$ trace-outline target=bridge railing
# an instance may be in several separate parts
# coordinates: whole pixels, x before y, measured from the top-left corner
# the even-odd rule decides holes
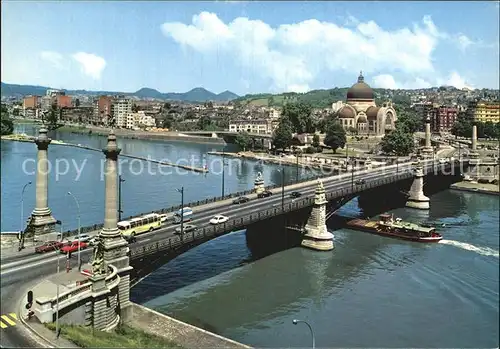
[[[180,234],[162,241],[157,241],[150,244],[138,247],[131,247],[130,252],[131,259],[139,258],[162,251],[177,250],[193,244],[200,243],[250,225],[259,221],[304,208],[311,207],[314,203],[314,197],[305,197],[283,205],[283,207],[279,204],[276,206],[259,212],[255,212],[245,216],[227,221],[226,223],[202,227],[193,232],[184,234],[181,238]],[[349,186],[332,191],[325,192],[327,200],[345,197],[351,195],[373,188],[392,183],[401,179],[410,178],[414,175],[410,172],[401,172],[394,176],[375,180],[368,180],[365,184]]]
[[[223,196],[213,197],[184,204],[185,207],[196,207],[225,200],[255,193],[255,189],[251,189],[230,194]],[[181,205],[175,205],[170,207],[143,213],[125,218],[124,220],[129,220],[133,218],[142,216],[151,213],[166,214],[175,212],[181,209]],[[320,173],[313,177],[308,177],[293,181],[288,185],[293,184],[303,183],[319,177],[331,177],[331,174]],[[99,223],[81,228],[81,233],[87,233],[99,230],[103,228],[103,223]],[[452,165],[450,164],[441,164],[434,162],[434,164],[424,166],[424,173],[429,173],[437,166],[447,167]],[[406,171],[400,170],[399,174],[394,173],[395,178],[408,178],[413,173],[410,171]],[[64,233],[64,236],[70,236],[78,234],[78,229],[69,230]],[[268,190],[279,188],[283,185],[279,184],[274,184],[265,188]],[[402,174],[406,172],[406,176]]]

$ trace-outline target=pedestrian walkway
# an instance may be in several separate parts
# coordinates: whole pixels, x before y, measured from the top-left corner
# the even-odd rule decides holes
[[[1,329],[5,329],[9,327],[16,326],[17,316],[15,313],[8,313],[10,314],[1,315],[0,318],[0,325]]]

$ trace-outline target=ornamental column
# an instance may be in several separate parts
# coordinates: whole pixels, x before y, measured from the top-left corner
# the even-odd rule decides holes
[[[326,222],[326,205],[327,203],[324,186],[319,179],[315,194],[315,199],[313,207],[305,228],[305,233],[301,245],[308,248],[321,251],[328,251],[334,249],[333,236],[327,229]]]
[[[433,149],[431,143],[431,133],[430,120],[430,116],[428,115],[425,121],[425,145],[422,150],[423,155],[426,157],[432,157]]]
[[[118,298],[120,312],[122,319],[126,319],[129,315],[128,309],[130,309],[130,271],[132,268],[129,264],[129,259],[128,254],[129,250],[128,243],[122,236],[117,226],[118,219],[117,206],[117,183],[118,179],[117,162],[118,156],[121,150],[117,145],[115,133],[111,130],[108,136],[108,141],[107,146],[103,151],[106,157],[105,178],[105,211],[104,226],[99,235],[103,242],[103,257],[105,265],[112,265],[116,267],[120,278]]]
[[[261,172],[258,172],[257,176],[254,182],[254,189],[256,194],[258,195],[264,192],[265,191],[264,180],[262,176]]]
[[[472,145],[471,150],[469,154],[469,163],[468,174],[471,178],[472,180],[476,181],[479,179],[480,175],[480,167],[481,161],[479,157],[479,153],[477,151],[477,126],[475,122],[474,121],[472,128]]]
[[[430,199],[424,195],[423,189],[424,185],[423,179],[424,175],[422,165],[420,161],[417,161],[415,168],[415,178],[413,182],[409,192],[409,196],[406,203],[406,207],[415,208],[424,210],[428,210],[430,207]]]
[[[56,220],[52,215],[51,211],[48,206],[48,173],[49,169],[48,156],[48,147],[52,140],[47,135],[47,129],[43,126],[39,131],[39,135],[34,141],[38,148],[37,155],[36,186],[36,198],[35,207],[32,213],[32,218],[30,223],[34,229],[34,235],[46,234],[54,231],[55,229]]]

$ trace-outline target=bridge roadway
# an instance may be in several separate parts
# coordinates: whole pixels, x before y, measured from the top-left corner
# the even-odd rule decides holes
[[[18,311],[18,300],[35,284],[43,278],[55,273],[59,258],[61,270],[65,268],[65,256],[54,252],[41,255],[13,257],[1,260],[0,281],[1,302],[0,309],[2,315]],[[224,214],[231,218],[235,218],[281,205],[281,188],[275,188],[271,197],[263,199],[255,199],[255,194],[248,195],[252,200],[245,204],[239,205],[233,205],[231,199],[198,207],[194,213],[196,218],[191,222],[199,227],[207,226],[210,218],[217,214]],[[174,229],[179,225],[168,225],[156,231],[139,235],[135,243],[130,244],[130,249],[133,250],[148,245],[157,241],[163,241],[174,236]],[[18,325],[1,330],[0,346],[15,347],[20,346],[29,347],[33,346],[33,342],[22,335],[24,331]],[[362,178],[368,181],[391,177],[396,173],[396,165],[354,172],[354,180]],[[351,186],[352,173],[323,178],[324,185],[327,192]],[[314,180],[310,182],[301,183],[285,187],[285,204],[292,200],[287,197],[291,191],[300,191],[303,195],[299,200],[305,197],[313,197],[317,182]],[[401,176],[407,176],[412,170],[412,165],[408,163],[399,165],[398,171]],[[89,261],[91,257],[91,249],[81,251],[83,261]],[[424,171],[433,167],[432,161],[425,161]],[[76,266],[76,254],[73,254],[72,266]]]

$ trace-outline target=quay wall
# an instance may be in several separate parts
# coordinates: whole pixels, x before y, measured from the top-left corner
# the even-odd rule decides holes
[[[130,326],[137,328],[147,333],[166,338],[176,343],[185,348],[251,348],[251,347],[221,336],[178,320],[150,309],[132,302],[131,305],[131,315],[126,323]]]

